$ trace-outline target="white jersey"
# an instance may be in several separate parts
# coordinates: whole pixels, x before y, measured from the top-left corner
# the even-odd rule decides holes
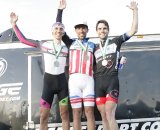
[[[44,58],[45,72],[53,75],[57,75],[63,73],[64,73],[65,68],[66,64],[66,60],[68,53],[68,49],[65,44],[61,41],[61,44],[54,44],[53,41],[40,41],[28,39],[27,40],[16,25],[14,28],[14,29],[18,38],[21,42],[25,44],[33,47],[40,48],[44,53]],[[55,55],[59,54],[58,55],[58,56]],[[58,52],[60,53],[57,53]]]
[[[44,56],[44,60],[45,72],[50,74],[57,75],[63,73],[64,73],[66,64],[66,60],[68,53],[68,49],[65,45],[64,43],[59,44],[55,44],[55,46],[56,50],[60,50],[61,48],[60,54],[59,52],[59,57],[58,55],[56,59],[56,53],[53,46],[53,42],[51,41],[46,41],[48,42],[44,42],[41,46],[47,50],[48,51],[43,54]]]

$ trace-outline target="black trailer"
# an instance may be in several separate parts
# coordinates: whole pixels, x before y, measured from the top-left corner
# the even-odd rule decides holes
[[[121,51],[121,55],[125,55],[127,58],[127,63],[124,67],[119,73],[120,85],[120,97],[116,114],[116,117],[120,130],[160,130],[160,63],[160,35],[152,35],[151,34],[147,35],[135,36],[127,42],[123,44]],[[42,89],[43,69],[43,64],[41,54],[38,50],[25,45],[19,42],[14,34],[12,34],[14,41],[1,41],[0,44],[0,130],[39,130],[39,100],[41,96]],[[61,126],[61,122],[60,118],[58,105],[55,98],[50,115],[48,124],[49,130],[62,130]],[[96,122],[96,130],[102,130],[101,118],[95,106]],[[84,114],[82,117],[82,125],[83,130],[86,130],[86,119]],[[92,38],[94,42],[98,39]],[[71,124],[71,130],[72,130],[72,123]]]

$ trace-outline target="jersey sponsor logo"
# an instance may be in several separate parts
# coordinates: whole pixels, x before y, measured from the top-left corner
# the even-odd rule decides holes
[[[106,47],[106,54],[116,53],[117,45],[114,43],[111,44]]]
[[[106,48],[105,54],[107,55],[111,54],[116,53],[116,50],[117,46],[114,42],[113,44],[108,45]],[[95,52],[95,55],[96,59],[97,59],[102,57],[102,53],[99,47]]]
[[[99,49],[95,51],[95,56],[97,60],[99,58],[102,57],[102,54],[100,49]]]
[[[106,66],[109,70],[112,66],[113,64],[114,63],[110,60],[107,60],[108,62]]]
[[[66,103],[66,100],[62,100],[62,103]]]
[[[22,82],[20,83],[14,83],[4,84],[0,84],[0,101],[15,101],[20,100],[20,91],[22,87],[23,83]]]
[[[4,74],[7,69],[7,61],[5,59],[1,58],[0,59],[0,77]]]
[[[110,96],[116,99],[118,98],[119,94],[120,93],[116,90],[112,90],[110,93]]]

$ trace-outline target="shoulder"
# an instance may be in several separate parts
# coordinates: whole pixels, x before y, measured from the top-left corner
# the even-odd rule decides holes
[[[120,41],[123,41],[124,42],[130,39],[131,37],[126,33],[123,34],[119,36],[114,37],[111,41],[115,41],[113,42],[118,41],[116,42]]]
[[[40,43],[41,44],[50,42],[52,41],[41,40]]]
[[[88,38],[88,41],[89,45],[93,47],[94,49],[96,47],[96,43],[92,41],[92,40]]]
[[[62,41],[61,40],[61,45],[63,48],[67,48],[66,44]]]

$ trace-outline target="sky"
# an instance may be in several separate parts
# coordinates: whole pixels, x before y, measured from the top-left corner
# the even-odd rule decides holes
[[[131,0],[67,0],[67,6],[63,13],[63,22],[65,25],[65,29],[68,35],[72,38],[76,38],[74,27],[75,23],[86,21],[89,27],[88,37],[97,37],[95,26],[97,21],[101,19],[105,19],[109,22],[110,30],[109,36],[121,35],[126,32],[131,28],[132,20],[132,10],[125,6],[130,4]],[[0,32],[2,32],[10,28],[11,28],[10,19],[10,13],[15,12],[18,16],[18,20],[17,24],[20,29],[27,38],[38,40],[43,40],[52,39],[51,28],[56,19],[58,4],[59,6],[59,0],[0,0]],[[159,16],[160,10],[160,0],[135,0],[138,4],[139,19],[139,23],[138,34],[160,34],[160,20]]]

